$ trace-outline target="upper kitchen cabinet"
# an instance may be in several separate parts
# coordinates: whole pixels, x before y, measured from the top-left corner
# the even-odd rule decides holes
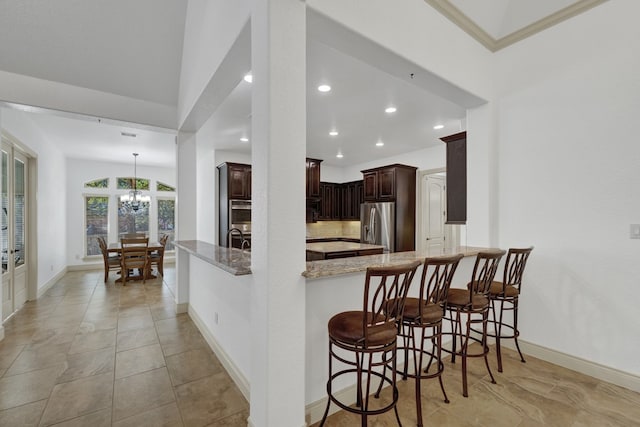
[[[360,220],[360,206],[364,201],[363,186],[363,181],[359,180],[342,184],[342,213],[341,218],[344,220]]]
[[[229,200],[233,199],[246,200],[251,200],[251,165],[227,162],[218,165],[220,185],[220,199],[224,199]]]
[[[417,168],[399,164],[391,165],[362,171],[363,175],[364,195],[364,201],[371,202],[380,202],[395,201],[399,196],[405,198],[404,192],[412,186],[415,194],[415,173]]]
[[[322,160],[307,158],[306,161],[306,198],[321,198],[320,183],[320,165]]]
[[[465,224],[467,217],[467,182],[466,159],[466,132],[461,132],[440,139],[446,143],[446,185],[447,213],[446,224]]]

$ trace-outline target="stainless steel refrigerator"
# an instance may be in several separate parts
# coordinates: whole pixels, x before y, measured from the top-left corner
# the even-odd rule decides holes
[[[395,202],[370,202],[361,204],[361,243],[381,245],[385,246],[384,252],[395,252]]]

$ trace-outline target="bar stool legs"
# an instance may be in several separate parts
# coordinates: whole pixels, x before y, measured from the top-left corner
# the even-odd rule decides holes
[[[328,322],[329,342],[329,377],[327,383],[327,405],[320,425],[324,427],[332,401],[343,410],[360,415],[362,427],[367,427],[367,417],[384,413],[393,408],[398,425],[402,426],[396,406],[398,399],[396,364],[397,354],[398,318],[402,315],[408,288],[421,261],[416,261],[408,264],[391,267],[372,267],[367,269],[362,310],[341,312],[333,316]],[[344,377],[349,378],[351,384],[355,378],[355,406],[349,406],[350,402],[343,402],[333,392],[333,382]],[[379,386],[376,398],[383,385],[387,385],[391,393],[390,402],[380,400],[377,405],[371,400],[372,383],[377,381],[372,387]],[[340,363],[339,367],[334,366],[334,360]]]

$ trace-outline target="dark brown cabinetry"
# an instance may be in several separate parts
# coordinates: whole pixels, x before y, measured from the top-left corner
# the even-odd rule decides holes
[[[218,241],[220,246],[227,247],[227,234],[231,224],[238,228],[242,228],[242,232],[246,234],[245,239],[250,239],[251,211],[251,165],[245,164],[227,162],[217,166],[218,171],[219,211],[219,224]],[[240,238],[238,233],[231,238],[232,245],[240,248],[241,240],[235,241]]]
[[[306,161],[306,198],[321,198],[320,189],[320,165],[322,160],[307,158]]]
[[[396,177],[397,165],[393,165],[387,167],[379,168],[363,172],[364,192],[364,201],[376,201],[380,202],[387,201],[393,201],[396,197]]]
[[[461,132],[440,139],[446,143],[446,183],[447,213],[446,224],[465,224],[467,217],[467,183],[466,160],[466,132]]]
[[[218,166],[220,181],[220,193],[222,198],[223,192],[227,192],[224,195],[226,199],[251,200],[251,165],[235,163],[224,163]]]
[[[320,213],[317,220],[358,220],[360,213],[360,205],[363,201],[363,188],[362,181],[356,181],[341,184],[325,182],[320,182],[320,191],[321,195],[320,204]]]
[[[415,251],[415,220],[416,198],[416,167],[398,164],[394,164],[373,169],[363,170],[364,200],[368,202],[395,202],[395,251]]]

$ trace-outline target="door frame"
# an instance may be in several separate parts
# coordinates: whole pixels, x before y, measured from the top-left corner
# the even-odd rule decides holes
[[[425,240],[422,220],[423,216],[428,214],[428,212],[424,212],[423,205],[423,181],[425,176],[446,173],[446,167],[437,168],[424,170],[419,170],[416,175],[416,242],[418,242],[416,250],[420,252],[425,252]],[[448,249],[459,246],[460,234],[457,226],[444,223],[445,237],[445,248]],[[445,187],[445,201],[446,199],[446,185]]]
[[[26,300],[30,301],[38,298],[38,261],[37,256],[38,252],[37,247],[37,205],[36,201],[37,187],[37,156],[35,152],[24,145],[14,136],[4,129],[1,129],[0,140],[11,146],[13,150],[20,152],[26,159],[27,176],[26,174],[27,185],[26,188],[27,194],[25,205],[27,212],[25,219],[25,254],[26,260],[25,264],[27,285],[27,291]],[[0,310],[0,318],[4,315]]]

